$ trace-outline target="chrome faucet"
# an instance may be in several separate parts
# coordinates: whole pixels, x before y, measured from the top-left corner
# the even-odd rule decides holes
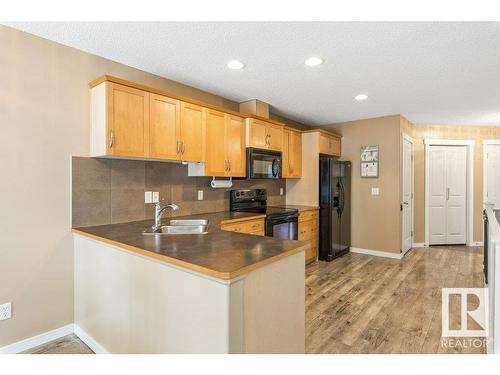
[[[175,211],[179,210],[179,206],[172,204],[165,205],[164,207],[161,207],[161,205],[158,201],[155,206],[155,215],[154,220],[155,218],[155,223],[152,227],[153,231],[154,231],[158,230],[161,226],[161,218],[163,213],[165,209],[170,208],[174,211]]]

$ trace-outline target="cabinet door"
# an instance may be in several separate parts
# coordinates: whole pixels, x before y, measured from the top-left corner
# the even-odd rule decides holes
[[[205,174],[209,176],[225,176],[226,174],[227,165],[225,151],[227,140],[225,136],[225,118],[224,113],[207,109],[206,120],[206,139]]]
[[[283,127],[279,125],[272,124],[268,124],[267,129],[268,129],[269,141],[269,149],[271,150],[278,151],[282,151],[283,147]]]
[[[333,137],[330,140],[331,154],[336,156],[340,156],[341,154],[341,141],[339,138]]]
[[[319,152],[323,154],[331,154],[331,146],[330,137],[324,134],[320,134],[319,139]]]
[[[155,94],[150,94],[150,154],[151,158],[170,159],[175,160],[179,158],[178,150],[179,146],[180,110],[180,101]]]
[[[268,135],[266,123],[253,119],[248,119],[249,123],[249,143],[250,147],[254,147],[264,149],[268,149]]]
[[[108,123],[107,140],[108,154],[113,155],[124,156],[145,157],[149,156],[149,93],[144,91],[113,83],[108,83]]]
[[[288,178],[292,176],[292,167],[291,165],[293,157],[290,152],[293,152],[293,142],[290,141],[293,136],[291,130],[283,129],[283,139],[282,162],[282,178]]]
[[[301,177],[302,168],[302,134],[298,132],[291,132],[291,140],[290,138],[291,150],[292,150],[290,154],[291,159],[292,171],[292,177],[299,178]]]
[[[246,165],[245,132],[245,126],[243,118],[226,114],[226,138],[225,142],[226,152],[226,157],[230,164],[230,168],[229,175],[235,177],[246,177]]]
[[[181,102],[181,115],[180,138],[182,144],[181,147],[181,160],[188,161],[200,162],[204,161],[204,128],[205,130],[203,107],[195,105],[189,103]]]

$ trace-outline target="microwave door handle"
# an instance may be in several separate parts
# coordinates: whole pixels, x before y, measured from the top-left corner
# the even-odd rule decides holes
[[[277,159],[273,159],[272,164],[272,173],[273,177],[277,177],[279,174],[279,164],[277,163]]]

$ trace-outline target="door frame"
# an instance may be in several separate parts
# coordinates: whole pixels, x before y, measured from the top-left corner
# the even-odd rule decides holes
[[[466,242],[467,246],[474,246],[473,237],[473,212],[474,182],[474,156],[475,140],[460,140],[438,139],[424,139],[425,149],[425,246],[429,246],[429,186],[429,150],[431,146],[465,146],[467,149],[467,164],[466,183],[467,187],[466,198]]]
[[[403,210],[401,210],[401,250],[402,256],[412,248],[413,248],[415,231],[414,230],[414,193],[415,179],[414,170],[415,172],[414,164],[415,144],[414,139],[407,134],[403,132],[401,135],[401,199],[401,205],[403,198],[404,174],[404,160],[403,155],[404,141],[407,140],[412,144],[411,171],[412,184],[411,185],[411,213],[412,211],[411,220],[412,242],[411,248],[406,251],[403,251],[404,247],[404,219]]]
[[[486,186],[487,180],[487,147],[490,145],[500,145],[500,140],[483,140],[483,203],[483,208],[486,201],[487,185]]]

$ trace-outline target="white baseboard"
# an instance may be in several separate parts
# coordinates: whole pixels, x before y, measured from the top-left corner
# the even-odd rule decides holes
[[[362,254],[369,255],[384,257],[388,258],[399,259],[399,260],[403,258],[403,254],[399,253],[394,253],[375,250],[351,247],[350,251],[354,253],[358,253]]]
[[[429,246],[424,243],[426,242],[422,242],[420,243],[414,243],[412,244],[412,248],[427,247]]]
[[[81,328],[76,324],[74,324],[74,333],[93,351],[97,354],[108,354],[110,353],[93,338],[89,335]]]
[[[472,242],[470,246],[475,247],[482,246],[485,244],[481,241],[475,241],[477,242]]]
[[[73,324],[69,324],[67,325],[35,336],[14,343],[0,348],[0,354],[17,354],[36,347],[47,343],[73,333],[74,331]]]

